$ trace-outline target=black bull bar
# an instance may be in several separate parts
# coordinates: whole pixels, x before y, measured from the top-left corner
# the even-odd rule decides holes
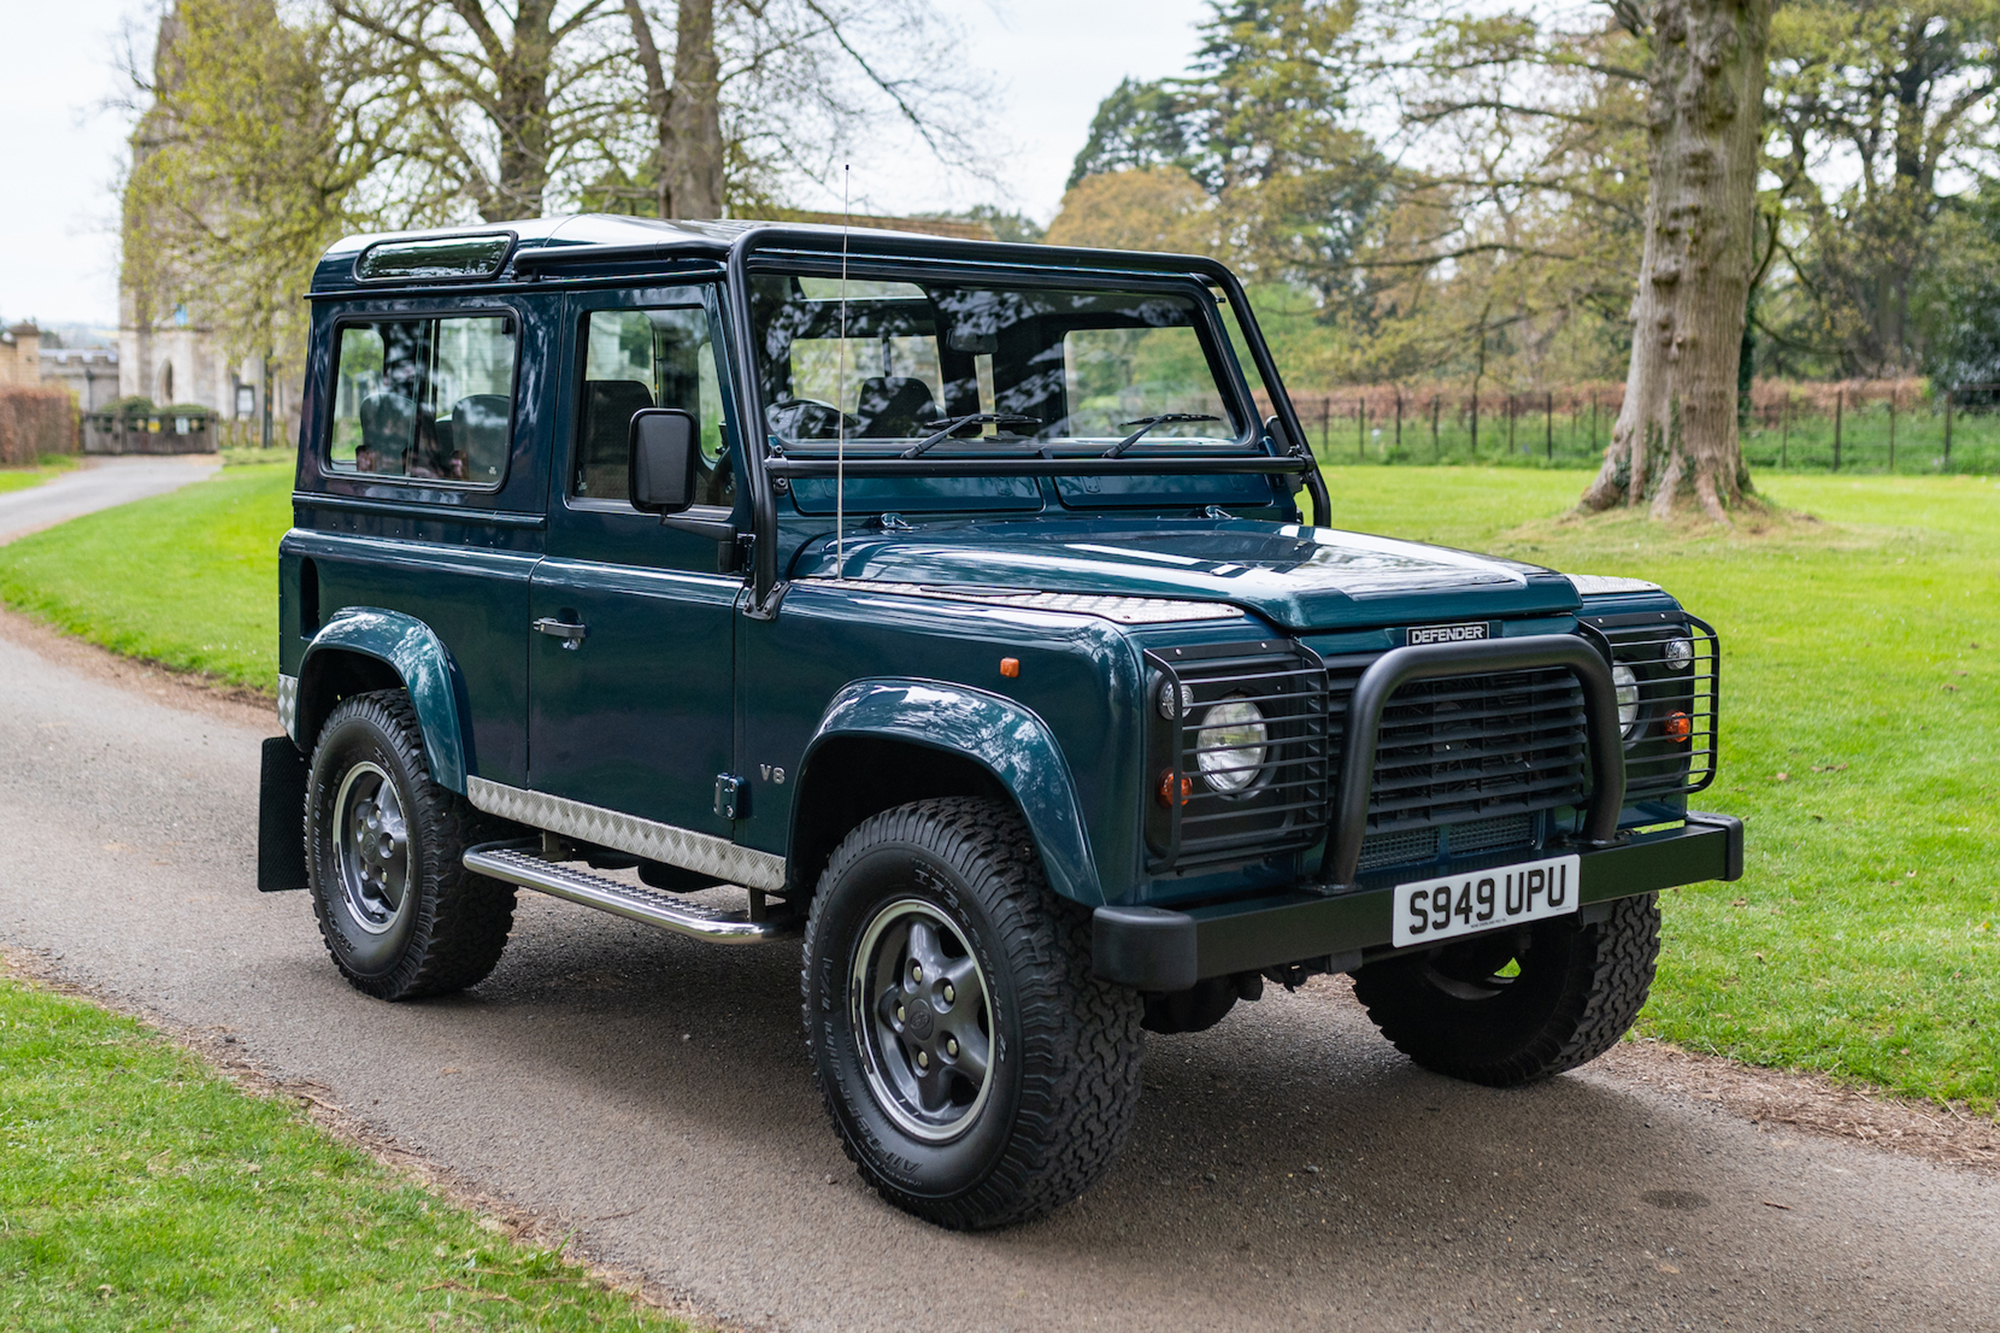
[[[1623,740],[1610,664],[1597,647],[1575,635],[1540,635],[1457,644],[1410,646],[1391,650],[1369,666],[1355,687],[1324,859],[1315,882],[1256,899],[1176,910],[1139,906],[1103,906],[1094,911],[1093,966],[1103,979],[1158,992],[1185,989],[1200,979],[1324,958],[1343,971],[1391,944],[1393,887],[1362,890],[1357,882],[1383,710],[1397,690],[1414,681],[1553,667],[1571,669],[1583,690],[1592,787],[1576,852],[1580,858],[1581,911],[1613,899],[1710,879],[1737,880],[1742,871],[1742,824],[1730,816],[1688,813],[1685,827],[1622,837],[1617,830],[1625,792]]]

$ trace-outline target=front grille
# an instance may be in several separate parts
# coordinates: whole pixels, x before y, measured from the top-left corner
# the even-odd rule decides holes
[[[1375,656],[1322,659],[1300,644],[1277,640],[1148,652],[1146,708],[1149,718],[1147,839],[1153,873],[1248,862],[1309,848],[1326,838],[1354,687]],[[1359,869],[1369,871],[1534,845],[1546,825],[1543,812],[1586,804],[1590,790],[1588,737],[1582,687],[1568,668],[1543,668],[1413,682],[1396,691],[1383,710]],[[1585,625],[1637,679],[1637,718],[1624,746],[1628,800],[1656,800],[1698,791],[1714,779],[1720,655],[1714,631],[1697,619],[1649,614],[1587,619]],[[1270,754],[1257,782],[1244,794],[1222,795],[1202,780],[1199,729],[1206,710],[1232,697],[1254,701],[1265,716]],[[1695,651],[1687,668],[1673,665],[1666,644],[1687,638]],[[1171,690],[1176,717],[1161,719],[1161,689]]]
[[[1433,862],[1441,855],[1454,858],[1531,844],[1535,838],[1535,817],[1523,812],[1446,827],[1410,828],[1367,836],[1363,842],[1358,868],[1363,874],[1382,868]]]
[[[1581,803],[1588,789],[1588,755],[1582,689],[1567,668],[1541,669],[1412,682],[1399,689],[1384,708],[1369,803],[1368,833],[1375,835],[1411,828],[1461,824]],[[1344,727],[1347,703],[1366,662],[1335,664],[1330,673],[1334,700],[1328,712]]]

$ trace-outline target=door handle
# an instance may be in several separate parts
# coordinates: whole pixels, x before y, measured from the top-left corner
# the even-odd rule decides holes
[[[580,648],[588,630],[585,624],[568,622],[552,617],[544,617],[533,621],[533,628],[540,633],[563,640],[560,645],[563,649],[574,650]]]

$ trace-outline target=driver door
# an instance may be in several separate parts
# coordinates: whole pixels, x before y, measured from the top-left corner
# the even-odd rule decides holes
[[[558,398],[559,496],[550,505],[547,556],[537,567],[531,585],[529,756],[533,790],[673,826],[728,837],[732,824],[714,813],[715,778],[734,769],[733,628],[744,577],[716,571],[734,552],[708,537],[669,528],[628,503],[629,422],[634,411],[652,407],[676,407],[695,416],[703,453],[696,516],[727,522],[734,518],[736,433],[726,415],[718,293],[712,283],[638,290],[579,293],[565,298],[568,380]]]

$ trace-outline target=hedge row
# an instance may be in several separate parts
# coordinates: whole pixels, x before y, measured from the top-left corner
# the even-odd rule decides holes
[[[43,454],[75,452],[77,438],[77,419],[70,394],[62,388],[15,388],[0,389],[0,465],[32,464]]]

